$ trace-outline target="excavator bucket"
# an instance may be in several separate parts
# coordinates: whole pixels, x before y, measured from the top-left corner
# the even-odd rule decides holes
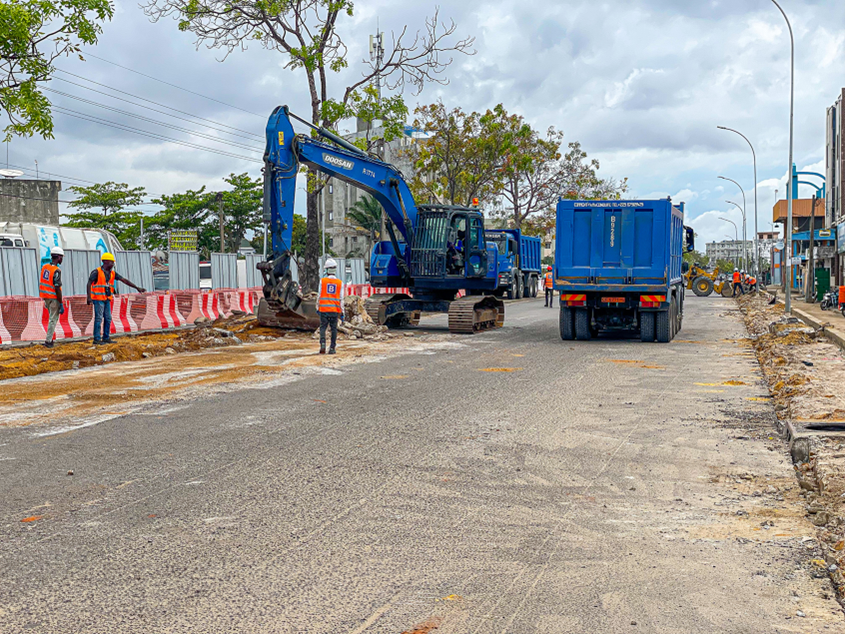
[[[293,330],[314,331],[319,327],[320,321],[319,314],[316,309],[316,302],[312,300],[303,300],[297,309],[292,309],[276,301],[261,298],[258,308],[257,319],[262,326]]]

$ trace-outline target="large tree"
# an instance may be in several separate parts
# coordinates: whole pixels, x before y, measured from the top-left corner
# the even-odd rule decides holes
[[[127,183],[115,183],[110,181],[89,186],[73,186],[68,189],[77,195],[76,199],[68,204],[68,208],[80,210],[68,215],[69,220],[64,224],[68,227],[105,229],[114,234],[125,248],[137,247],[140,234],[140,220],[144,213],[138,210],[126,210],[130,207],[136,207],[141,204],[147,193],[143,187],[130,188]]]
[[[8,120],[4,128],[6,142],[14,135],[23,136],[39,135],[45,138],[52,138],[53,124],[50,103],[39,88],[39,84],[49,80],[55,71],[54,62],[62,56],[80,53],[80,44],[94,45],[101,31],[101,23],[113,17],[114,5],[108,0],[4,0],[0,5],[0,110]]]
[[[501,186],[503,157],[509,149],[511,132],[506,125],[507,114],[501,104],[483,113],[474,112],[466,113],[460,108],[448,109],[442,102],[418,106],[415,111],[414,127],[424,135],[408,151],[415,168],[414,176],[409,184],[414,195],[420,200],[469,206],[476,197],[481,205],[491,202]]]
[[[222,208],[224,224],[224,245],[226,252],[236,253],[247,233],[259,230],[262,225],[262,205],[263,187],[261,179],[253,179],[245,174],[231,174],[223,179],[230,189],[222,191],[219,202],[216,192],[206,190],[204,186],[199,189],[163,196],[153,201],[165,208],[148,219],[149,244],[154,248],[166,249],[168,241],[168,230],[196,229],[198,234],[198,249],[205,258],[211,253],[220,251],[219,215]]]
[[[285,55],[287,69],[300,73],[309,93],[311,110],[309,117],[314,125],[331,128],[355,111],[355,98],[361,99],[361,91],[379,77],[388,90],[401,92],[407,84],[418,93],[428,82],[445,83],[444,71],[452,61],[450,52],[471,52],[473,37],[455,41],[456,24],[441,24],[437,13],[427,19],[423,31],[410,34],[406,26],[394,36],[380,61],[364,62],[365,70],[358,78],[339,88],[331,86],[332,78],[349,66],[348,52],[339,28],[340,22],[353,16],[353,3],[349,0],[281,0],[274,2],[263,0],[148,0],[143,9],[154,22],[166,16],[176,17],[180,30],[196,34],[196,44],[225,50],[227,54],[244,49],[252,42],[259,42],[266,48]],[[302,283],[305,290],[314,290],[318,282],[319,224],[317,197],[323,182],[309,172],[307,192],[307,239]]]
[[[381,205],[374,197],[365,195],[355,202],[346,213],[346,217],[354,223],[369,233],[371,243],[375,243],[376,239],[380,234],[383,215],[383,210]]]

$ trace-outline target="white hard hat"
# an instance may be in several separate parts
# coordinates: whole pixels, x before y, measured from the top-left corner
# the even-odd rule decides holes
[[[738,272],[738,268],[736,268],[735,267],[734,272]]]
[[[337,262],[332,258],[328,258],[325,263],[324,267],[327,269],[333,268],[337,269]]]
[[[51,249],[51,256],[55,256],[58,255],[63,256],[64,252],[62,248],[57,246]]]

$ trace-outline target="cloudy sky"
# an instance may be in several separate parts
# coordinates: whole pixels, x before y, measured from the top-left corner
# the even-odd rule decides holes
[[[449,85],[428,87],[419,95],[405,94],[410,106],[442,99],[447,105],[483,110],[500,102],[541,129],[554,125],[601,162],[601,175],[630,180],[629,198],[666,197],[687,203],[687,216],[702,241],[721,240],[734,229],[719,216],[741,223],[741,213],[725,200],[743,201],[737,187],[716,177],[731,177],[744,187],[748,202],[748,237],[753,236],[753,179],[750,150],[739,136],[715,129],[718,124],[741,130],[755,144],[758,160],[759,230],[769,230],[776,188],[783,199],[788,158],[789,37],[784,20],[770,0],[496,0],[469,2],[440,0],[440,18],[456,20],[459,36],[475,36],[475,56],[458,56],[447,72]],[[65,186],[110,180],[144,186],[152,196],[206,185],[215,190],[229,172],[260,173],[260,163],[235,157],[261,157],[264,122],[275,105],[289,104],[295,113],[309,111],[304,76],[284,68],[285,58],[256,44],[223,60],[223,51],[195,47],[193,35],[179,32],[170,18],[152,24],[136,4],[118,0],[114,20],[106,25],[99,44],[87,61],[65,60],[51,85],[50,99],[65,112],[56,112],[55,140],[15,139],[9,146],[9,164],[59,175]],[[800,169],[823,172],[825,111],[845,84],[845,2],[841,0],[781,0],[794,26],[796,44],[795,161]],[[416,30],[435,9],[434,1],[357,0],[354,17],[342,17],[338,28],[349,48],[350,68],[331,79],[335,95],[361,74],[369,40],[378,20],[388,39],[406,24]],[[115,108],[240,144],[237,148],[126,116]],[[216,154],[107,126],[101,122],[123,125],[236,155]],[[213,101],[148,78],[138,72],[218,100]],[[149,108],[187,118],[194,123],[177,120]],[[116,95],[139,103],[145,108],[112,98]],[[812,190],[802,187],[799,195],[809,197]]]

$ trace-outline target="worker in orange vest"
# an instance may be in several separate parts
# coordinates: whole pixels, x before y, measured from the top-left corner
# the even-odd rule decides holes
[[[756,277],[752,275],[748,275],[747,280],[747,281],[749,288],[749,292],[756,292],[757,290],[757,281]]]
[[[51,252],[51,262],[43,264],[39,278],[39,296],[43,299],[49,315],[49,320],[46,332],[46,339],[44,345],[50,349],[54,344],[55,329],[60,315],[64,314],[64,310],[61,286],[62,286],[60,266],[63,260],[64,251],[59,247],[52,247]]]
[[[325,264],[326,275],[320,280],[320,290],[317,303],[317,309],[320,315],[320,354],[326,354],[326,328],[331,327],[331,343],[328,354],[336,354],[336,347],[338,324],[338,319],[343,320],[342,303],[342,281],[336,276],[337,264],[333,258],[328,258]]]
[[[553,307],[553,279],[552,266],[548,266],[547,272],[544,276],[543,284],[545,291],[545,307]]]
[[[735,297],[738,290],[740,294],[744,294],[742,286],[742,275],[737,268],[734,269],[732,280],[732,297]]]
[[[111,303],[113,296],[117,294],[116,283],[120,281],[142,293],[147,291],[143,288],[139,287],[114,271],[115,257],[110,253],[104,253],[101,257],[101,265],[90,274],[87,286],[87,303],[94,306],[94,324],[93,333],[95,345],[108,344],[113,342],[110,338],[110,331],[112,319],[111,310]],[[102,323],[102,332],[100,329]]]

